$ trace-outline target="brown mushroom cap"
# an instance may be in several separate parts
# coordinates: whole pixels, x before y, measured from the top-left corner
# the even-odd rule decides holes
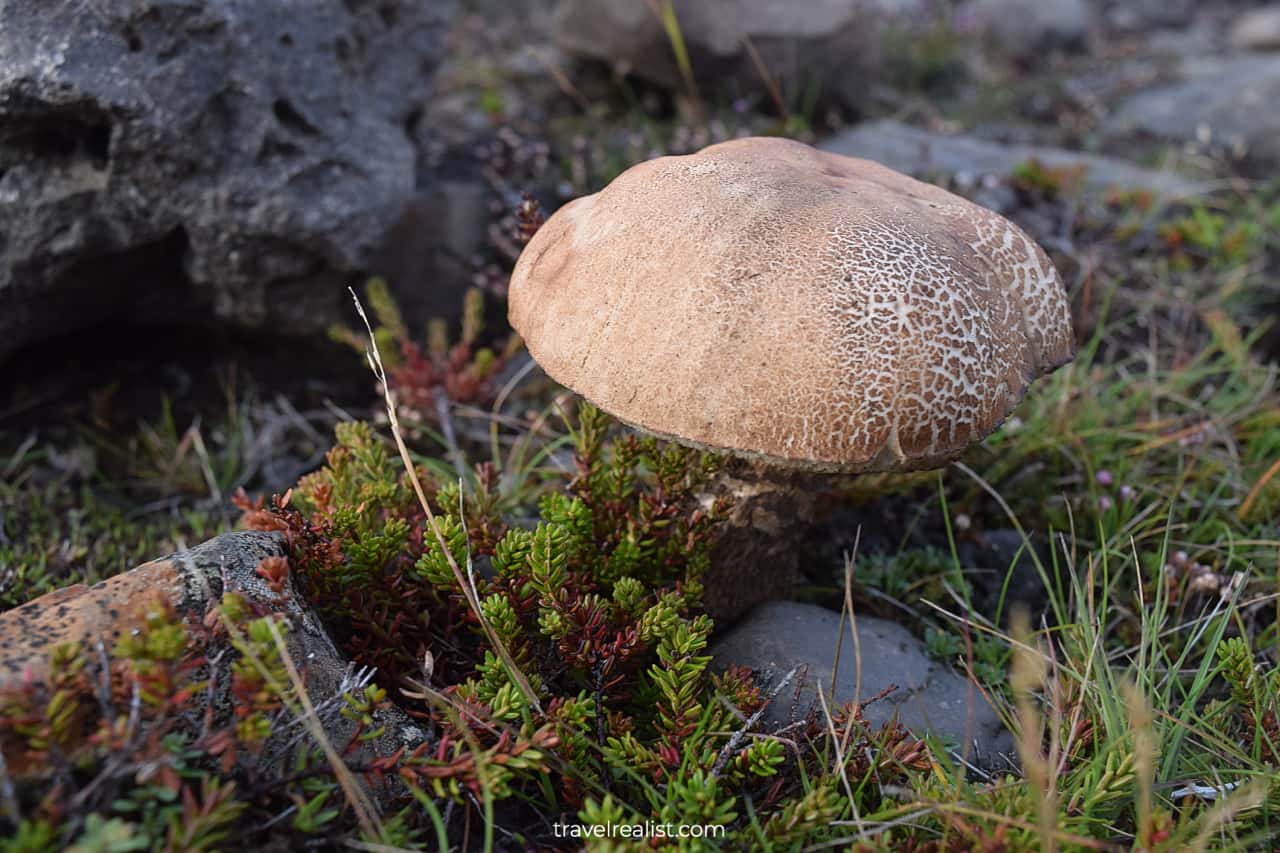
[[[1018,227],[985,208],[872,162],[836,155],[783,139],[751,138],[714,145],[690,156],[656,158],[627,170],[601,191],[560,208],[537,232],[518,260],[510,285],[510,321],[547,374],[626,423],[675,441],[793,467],[824,471],[903,470],[938,466],[991,433],[1021,400],[1030,382],[1073,358],[1073,338],[1064,287],[1045,253]]]

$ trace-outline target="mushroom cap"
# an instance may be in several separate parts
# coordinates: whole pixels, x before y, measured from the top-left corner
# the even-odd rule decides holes
[[[778,138],[748,138],[717,144],[691,155],[658,158],[629,168],[600,192],[568,203],[546,221],[523,251],[511,279],[508,315],[534,358],[550,376],[627,424],[683,444],[807,470],[860,472],[936,468],[991,433],[1019,403],[1031,381],[1072,359],[1074,344],[1065,290],[1047,255],[1021,229],[988,209],[879,165]]]

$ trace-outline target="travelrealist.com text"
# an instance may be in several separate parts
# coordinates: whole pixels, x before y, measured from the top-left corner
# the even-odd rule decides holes
[[[674,824],[646,821],[642,823],[594,824],[593,825],[553,823],[553,834],[558,838],[579,838],[586,839],[625,838],[634,839],[657,838],[723,838],[726,833],[726,827],[720,825]]]

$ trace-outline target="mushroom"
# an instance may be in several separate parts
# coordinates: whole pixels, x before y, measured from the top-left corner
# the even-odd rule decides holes
[[[737,525],[781,527],[812,509],[812,473],[896,472],[941,467],[994,431],[1015,408],[1034,379],[1071,360],[1074,347],[1068,304],[1059,276],[1041,248],[1017,226],[983,207],[879,165],[778,138],[745,138],[711,146],[692,155],[656,158],[628,169],[600,192],[567,203],[543,224],[520,256],[510,283],[509,317],[536,362],[553,378],[634,429],[736,458]],[[732,618],[769,592],[769,577],[785,574],[796,549],[765,534],[744,543],[729,531],[706,584],[733,584],[742,592],[718,615]]]

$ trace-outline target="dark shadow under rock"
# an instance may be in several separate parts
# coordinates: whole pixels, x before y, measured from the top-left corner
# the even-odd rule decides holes
[[[1034,613],[1040,613],[1048,604],[1046,585],[1036,565],[1037,558],[1052,582],[1053,565],[1046,547],[1033,536],[1028,542],[1016,529],[995,529],[985,531],[957,545],[962,568],[973,589],[975,608],[985,614],[994,615],[998,610],[1007,615],[1014,605],[1024,605]]]

